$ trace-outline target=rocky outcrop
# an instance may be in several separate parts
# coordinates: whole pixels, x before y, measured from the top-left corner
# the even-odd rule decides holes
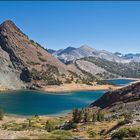
[[[140,100],[140,82],[139,82],[132,84],[122,88],[114,91],[110,91],[106,93],[99,99],[90,105],[90,107],[99,107],[104,109],[105,108],[110,108],[115,105],[122,103],[126,104],[127,103],[138,101]]]
[[[0,48],[0,88],[1,86],[0,90],[3,86],[3,88],[8,89],[14,89],[25,88],[25,84],[19,79],[19,75],[20,75],[18,71],[15,69],[14,68],[14,67],[11,61],[10,60],[9,54],[7,52],[3,51],[1,47]]]

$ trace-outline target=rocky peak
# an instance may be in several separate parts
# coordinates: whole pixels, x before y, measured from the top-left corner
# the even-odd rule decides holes
[[[24,65],[22,61],[23,60],[20,60],[16,54],[17,50],[18,50],[17,47],[19,43],[18,41],[17,43],[17,39],[19,42],[20,38],[18,36],[19,32],[21,32],[19,28],[10,20],[8,20],[4,22],[0,25],[0,45],[3,50],[9,54],[10,59],[12,62],[14,67],[17,68],[18,68]]]
[[[0,29],[5,31],[9,31],[7,30],[14,31],[14,30],[20,32],[22,31],[15,25],[13,21],[9,20],[4,21],[0,26]],[[5,29],[6,30],[4,30],[4,29]]]
[[[65,49],[61,51],[60,49],[60,53],[58,50],[58,55],[68,54],[72,51],[76,49],[76,48],[70,46]]]
[[[6,26],[14,26],[16,25],[12,22],[14,21],[8,20],[4,21],[1,25]]]
[[[79,49],[90,51],[94,51],[97,50],[87,45],[82,45]]]

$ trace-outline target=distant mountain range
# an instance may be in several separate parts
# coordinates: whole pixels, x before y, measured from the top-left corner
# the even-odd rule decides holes
[[[125,54],[125,55],[121,53],[118,52],[114,53],[109,52],[105,50],[97,50],[87,45],[84,45],[78,48],[70,47],[65,48],[67,49],[62,49],[55,51],[57,50],[48,49],[48,52],[52,54],[58,58],[60,60],[65,63],[69,61],[71,61],[82,58],[91,56],[94,57],[103,59],[114,62],[123,63],[136,62],[140,62],[140,54]]]
[[[132,62],[140,62],[140,53],[132,54],[134,53],[122,54],[117,52],[115,53],[114,54],[126,60],[128,60]]]
[[[140,54],[123,54],[118,52],[114,53],[109,52],[104,50],[97,50],[87,45],[84,45],[78,48],[70,47],[65,48],[67,49],[61,49],[57,51],[55,50],[48,49],[48,52],[52,53],[52,54],[64,63],[70,65],[74,65],[81,71],[90,74],[95,77],[97,78],[101,78],[105,79],[112,78],[125,77],[140,78]]]

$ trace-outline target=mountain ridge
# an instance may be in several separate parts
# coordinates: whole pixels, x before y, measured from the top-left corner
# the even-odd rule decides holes
[[[112,53],[108,51],[104,50],[97,50],[91,47],[92,46],[84,45],[80,46],[82,47],[76,48],[72,47],[72,48],[73,49],[68,49],[70,47],[61,50],[55,51],[57,50],[52,50],[54,51],[49,53],[51,53],[63,62],[74,61],[77,59],[78,59],[91,56],[94,57],[105,59],[110,61],[122,63],[126,63],[130,62],[130,60],[120,56],[116,53]],[[64,50],[67,50],[67,49],[69,50],[67,51]]]

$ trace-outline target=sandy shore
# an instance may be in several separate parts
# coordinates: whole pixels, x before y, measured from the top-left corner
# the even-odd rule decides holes
[[[73,83],[69,84],[64,84],[57,86],[59,85],[54,85],[46,86],[40,89],[39,90],[43,91],[56,93],[60,92],[64,92],[79,91],[84,91],[99,90],[107,90],[111,89],[114,90],[120,88],[124,87],[123,86],[119,86],[111,85],[107,84],[109,85],[96,85],[96,83],[93,83],[93,86],[88,85],[84,84],[78,84]],[[140,82],[140,79],[138,78],[118,78],[116,79],[122,79],[137,80],[128,84],[129,85],[133,83]],[[0,85],[0,91],[8,91],[9,89]],[[106,80],[114,80],[117,78],[114,79],[103,79]]]
[[[9,89],[0,85],[0,91],[4,91],[9,90]]]
[[[82,84],[77,84],[73,83],[71,84],[63,84],[58,86],[52,85],[54,86],[47,86],[41,89],[44,91],[49,92],[56,92],[54,93],[63,92],[78,91],[83,91],[98,90],[103,90],[114,89],[112,90],[120,88],[119,86],[107,85],[93,85],[93,86]]]

